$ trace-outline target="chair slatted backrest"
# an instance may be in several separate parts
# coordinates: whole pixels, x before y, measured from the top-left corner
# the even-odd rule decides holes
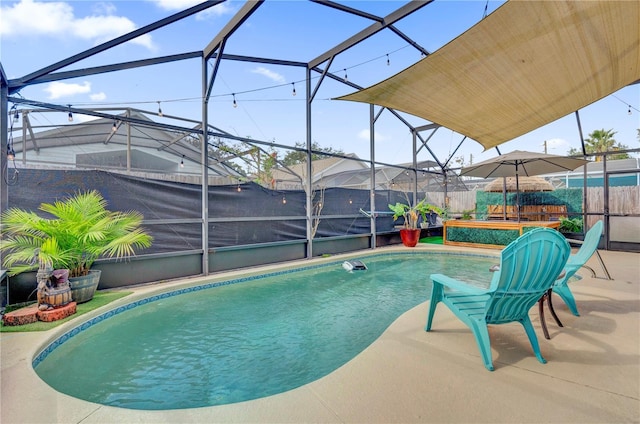
[[[580,248],[576,254],[570,260],[574,263],[579,263],[582,265],[587,262],[597,249],[603,232],[603,224],[602,220],[598,220],[586,234],[583,242]]]
[[[543,228],[537,228],[524,234],[504,248],[501,254],[500,270],[494,274],[491,284],[492,295],[485,309],[487,323],[495,324],[516,321],[528,313],[531,308],[551,286],[563,269],[570,254],[570,247],[563,235],[554,230]]]

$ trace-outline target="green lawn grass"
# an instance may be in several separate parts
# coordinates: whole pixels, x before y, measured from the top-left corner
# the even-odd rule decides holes
[[[6,326],[3,324],[0,328],[0,332],[20,332],[45,331],[62,324],[78,316],[82,315],[98,308],[132,293],[128,291],[109,291],[103,292],[97,291],[94,296],[93,299],[88,302],[77,305],[77,310],[75,314],[63,319],[51,322],[44,322],[38,321],[34,323],[17,326]]]
[[[439,244],[443,244],[443,237],[441,236],[432,236],[430,237],[425,237],[419,240],[421,242],[419,243]]]

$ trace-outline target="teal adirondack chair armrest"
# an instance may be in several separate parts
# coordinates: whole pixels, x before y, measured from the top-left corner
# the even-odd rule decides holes
[[[463,282],[442,274],[431,274],[430,277],[434,283],[438,283],[444,286],[457,291],[464,292],[465,294],[476,295],[481,295],[486,294],[491,292],[491,290],[469,285],[469,284]]]

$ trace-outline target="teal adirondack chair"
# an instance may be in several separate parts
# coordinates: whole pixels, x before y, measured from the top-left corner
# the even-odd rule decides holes
[[[537,228],[527,232],[512,242],[502,250],[499,269],[494,273],[489,288],[484,289],[468,285],[463,282],[441,274],[433,274],[429,277],[433,280],[429,312],[425,330],[430,332],[437,303],[443,302],[461,320],[472,330],[486,368],[492,372],[493,367],[488,325],[518,322],[523,325],[537,359],[542,363],[546,363],[540,351],[535,331],[528,315],[529,311],[550,288],[564,267],[570,255],[570,246],[563,236],[555,230],[544,228]]]
[[[584,240],[579,250],[574,254],[570,255],[562,273],[545,295],[539,301],[539,310],[542,330],[546,339],[551,339],[546,325],[546,321],[544,313],[544,301],[546,300],[551,314],[559,327],[564,327],[556,313],[552,301],[552,292],[557,293],[563,300],[570,310],[575,316],[579,316],[575,299],[568,285],[569,280],[587,262],[596,251],[603,231],[603,223],[600,219],[586,234]]]

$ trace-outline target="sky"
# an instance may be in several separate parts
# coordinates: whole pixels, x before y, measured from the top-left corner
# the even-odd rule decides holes
[[[190,0],[72,1],[1,0],[0,5],[0,61],[9,79],[18,78],[180,11],[199,2]],[[291,146],[306,140],[305,73],[304,68],[245,62],[224,61],[219,68],[208,109],[210,124],[235,135]],[[152,119],[169,122],[169,114],[196,120],[201,118],[201,62],[192,60],[30,86],[18,93],[24,98],[80,108],[122,107],[129,106],[156,113],[160,107],[166,117]],[[226,43],[224,53],[307,63],[370,25],[373,21],[302,0],[267,0]],[[62,71],[203,50],[243,5],[242,1],[229,1],[72,65]],[[331,99],[353,92],[353,88],[339,82],[325,80],[319,87],[311,105],[313,142],[369,159],[369,106]],[[422,59],[421,53],[395,33],[386,30],[337,56],[331,64],[330,71],[362,87],[367,87],[390,77]],[[450,1],[436,0],[398,23],[395,27],[432,53],[465,31],[501,5],[503,1]],[[579,111],[584,136],[597,129],[613,130],[617,141],[631,148],[640,147],[636,132],[640,126],[640,84],[625,88]],[[581,145],[575,115],[572,114],[499,146],[501,153],[517,150],[539,151],[562,155]],[[411,135],[406,127],[388,112],[383,112],[376,122],[376,160],[388,163],[411,162]],[[479,143],[468,139],[458,148],[464,136],[442,127],[429,141],[428,146],[443,163],[451,156],[454,167],[457,159],[466,165],[497,156],[496,149],[485,150]],[[353,1],[340,3],[382,17],[403,5],[402,1]],[[31,117],[41,125],[65,123],[66,114],[58,113]],[[402,114],[415,127],[429,123],[419,118]],[[315,90],[319,74],[312,72],[311,91]],[[417,159],[432,160],[431,156],[423,149]]]

